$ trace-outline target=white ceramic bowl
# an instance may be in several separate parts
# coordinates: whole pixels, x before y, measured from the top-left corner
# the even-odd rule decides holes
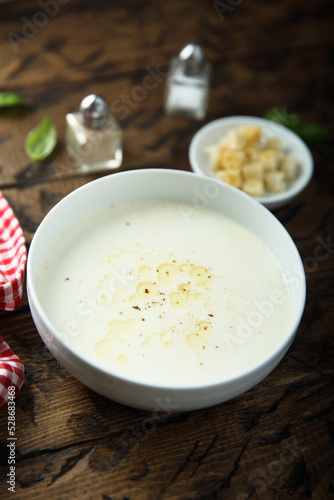
[[[284,152],[293,155],[297,160],[299,164],[299,173],[296,179],[292,180],[288,185],[288,189],[282,193],[273,193],[267,192],[262,198],[254,198],[270,210],[278,208],[288,203],[300,193],[304,189],[311,179],[313,172],[313,159],[309,149],[303,141],[294,133],[288,129],[272,121],[261,118],[249,116],[237,116],[233,117],[222,118],[209,123],[201,128],[193,137],[189,149],[189,159],[192,170],[196,173],[214,178],[217,178],[215,173],[210,166],[209,155],[205,150],[207,146],[215,145],[222,139],[229,130],[241,125],[256,124],[262,127],[263,137],[280,137]]]
[[[28,253],[27,270],[27,291],[32,317],[43,341],[58,361],[64,365],[75,377],[88,387],[106,397],[129,406],[155,411],[186,411],[212,406],[237,396],[246,391],[258,383],[272,371],[280,361],[292,343],[302,316],[305,302],[305,274],[299,254],[292,239],[277,219],[263,206],[241,191],[215,180],[187,172],[158,169],[145,169],[114,174],[100,178],[81,187],[64,198],[46,216],[35,233]],[[206,205],[210,208],[231,217],[258,235],[276,256],[287,278],[292,307],[292,311],[289,325],[279,345],[254,369],[244,371],[239,376],[223,380],[214,384],[205,384],[189,387],[171,387],[154,384],[144,384],[132,379],[118,376],[110,371],[102,369],[64,343],[61,336],[48,319],[41,305],[36,289],[36,281],[43,261],[48,250],[58,235],[74,222],[98,209],[105,207],[111,203],[135,199],[171,199],[192,204],[199,193],[211,193],[210,185],[218,195],[213,197],[206,196]]]

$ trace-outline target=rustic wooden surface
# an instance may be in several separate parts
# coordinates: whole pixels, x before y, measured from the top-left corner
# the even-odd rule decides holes
[[[187,153],[190,140],[203,122],[163,115],[162,102],[168,60],[188,41],[200,42],[213,64],[212,90],[206,122],[223,116],[245,114],[261,116],[266,108],[277,104],[299,113],[302,119],[333,126],[333,4],[328,0],[309,2],[302,0],[273,2],[244,0],[220,2],[185,0],[154,1],[52,0],[54,15],[40,16],[42,1],[17,1],[0,4],[0,91],[15,90],[28,100],[29,108],[0,112],[0,189],[11,204],[23,228],[28,245],[44,215],[69,192],[98,176],[79,176],[64,149],[65,114],[76,109],[83,96],[94,91],[107,97],[124,131],[124,161],[121,170],[156,166],[190,170]],[[305,266],[308,290],[306,308],[295,342],[276,370],[255,388],[232,401],[205,410],[170,415],[155,422],[150,412],[135,410],[110,401],[85,388],[56,361],[41,341],[30,315],[26,294],[18,311],[0,314],[1,334],[26,365],[26,382],[16,402],[16,499],[182,500],[201,499],[334,499],[333,452],[334,433],[333,356],[333,222],[333,148],[329,143],[311,147],[315,162],[315,175],[306,190],[287,206],[274,212],[295,240]],[[51,157],[40,166],[30,162],[24,151],[24,137],[43,116],[52,117],[59,134],[59,144]],[[13,498],[7,489],[8,457],[6,408],[0,412],[1,438],[1,474],[0,499]],[[143,87],[148,71],[155,71],[157,85],[144,94],[134,88]],[[330,243],[319,259],[319,238]],[[11,33],[21,36],[20,43],[10,43]],[[119,106],[123,95],[130,95],[129,104]],[[29,31],[27,21],[34,25]]]

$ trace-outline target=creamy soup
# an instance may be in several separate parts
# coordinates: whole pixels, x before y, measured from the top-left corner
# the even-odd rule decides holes
[[[125,202],[103,209],[76,223],[55,242],[41,267],[37,284],[39,298],[51,322],[61,334],[65,342],[82,355],[113,373],[141,381],[157,384],[184,386],[212,382],[232,377],[254,366],[274,350],[284,337],[290,321],[290,302],[286,280],[276,259],[266,245],[250,231],[226,216],[208,209],[197,209],[176,201],[147,200]]]

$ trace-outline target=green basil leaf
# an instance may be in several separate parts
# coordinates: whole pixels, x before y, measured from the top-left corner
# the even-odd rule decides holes
[[[25,149],[27,154],[32,160],[37,161],[42,161],[51,154],[55,147],[57,143],[57,132],[55,127],[52,121],[48,118],[44,118],[27,136],[25,142]]]
[[[2,108],[18,106],[26,105],[27,104],[25,100],[17,94],[13,92],[0,92],[0,108]]]

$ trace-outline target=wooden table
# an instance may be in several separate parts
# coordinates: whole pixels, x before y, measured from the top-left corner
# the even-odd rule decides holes
[[[167,2],[88,0],[27,0],[0,4],[1,47],[0,90],[18,91],[29,103],[29,108],[0,111],[0,188],[13,208],[24,230],[27,246],[43,217],[65,195],[99,175],[79,176],[65,151],[65,114],[76,110],[82,98],[89,93],[100,93],[111,103],[124,132],[124,161],[120,170],[155,167],[190,170],[187,154],[191,137],[204,123],[220,117],[240,114],[261,116],[267,108],[277,104],[300,114],[301,119],[333,126],[333,6],[329,1],[307,2],[302,0],[273,2],[244,0],[209,1],[171,0]],[[30,314],[25,293],[18,311],[0,313],[1,334],[25,364],[26,382],[16,402],[16,498],[24,499],[99,499],[104,500],[179,499],[328,499],[334,497],[333,456],[334,427],[333,366],[333,173],[333,147],[328,143],[312,147],[316,170],[310,185],[292,203],[274,212],[294,239],[304,263],[308,289],[305,313],[293,346],[274,372],[255,388],[229,402],[205,410],[175,414],[147,426],[151,413],[129,408],[103,398],[80,384],[57,362],[41,341]],[[207,118],[202,122],[164,115],[162,106],[166,72],[170,58],[191,40],[202,45],[213,64],[212,88]],[[40,165],[30,161],[24,151],[24,136],[45,116],[51,117],[57,128],[60,140],[52,156]],[[1,498],[12,498],[5,482],[8,471],[7,412],[5,407],[1,412]],[[154,74],[156,85],[145,88],[146,75]]]

